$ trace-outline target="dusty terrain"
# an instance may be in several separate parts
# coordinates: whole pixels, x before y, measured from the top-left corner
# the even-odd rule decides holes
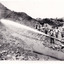
[[[58,58],[64,59],[64,50],[61,50],[59,46],[55,44],[53,45],[52,46],[49,42],[50,40],[51,39],[40,34],[36,33],[32,31],[27,30],[22,28],[15,27],[11,25],[2,23],[0,21],[0,60],[58,60]],[[10,10],[4,6],[4,5],[0,3],[0,19],[6,19],[11,20],[20,24],[23,24],[32,28],[35,28],[36,23],[37,24],[42,26],[43,24],[47,23],[51,26],[61,26],[64,24],[61,22],[64,22],[63,19],[47,19],[47,18],[39,20],[38,18],[38,20],[31,17],[25,13],[23,12],[17,12]],[[36,48],[36,50],[42,52],[40,51],[44,52],[44,53],[44,54],[40,54],[33,51],[33,47],[32,49],[33,45],[34,44],[35,45],[36,45],[34,48]],[[55,49],[54,47],[55,45],[59,47],[59,49]],[[40,47],[38,47],[42,44],[43,46],[44,47],[40,46],[43,48],[40,49]],[[57,43],[58,42],[59,45],[59,42],[58,41],[55,42]],[[44,55],[45,53],[46,53],[46,55]],[[34,43],[32,44],[29,43]],[[40,45],[38,45],[39,43]],[[45,48],[45,50],[43,49]],[[42,49],[44,50],[40,50]],[[59,53],[59,57],[58,55]],[[52,54],[53,53],[55,54]],[[54,57],[51,57],[52,56]]]
[[[0,60],[59,60],[54,58],[53,58],[49,56],[39,54],[32,51],[31,46],[30,48],[28,44],[27,46],[25,42],[26,40],[29,44],[29,42],[34,42],[32,43],[37,42],[44,42],[42,41],[41,40],[42,36],[38,34],[34,33],[30,31],[25,30],[20,28],[17,28],[13,26],[7,25],[3,25],[5,24],[0,23]]]

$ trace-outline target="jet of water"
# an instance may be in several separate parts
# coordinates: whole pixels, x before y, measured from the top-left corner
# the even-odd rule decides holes
[[[46,36],[50,38],[53,38],[61,42],[62,42],[60,39],[50,36],[42,32],[38,31],[38,30],[25,25],[12,21],[11,20],[1,19],[1,23],[3,23],[5,25],[16,26],[14,27],[21,28],[27,30],[29,30],[36,33]]]
[[[46,35],[46,34],[35,29],[25,25],[12,21],[11,20],[1,19],[1,23],[6,24],[4,25],[9,25],[14,26],[18,28],[20,28],[32,31],[36,33],[43,34],[41,35]]]

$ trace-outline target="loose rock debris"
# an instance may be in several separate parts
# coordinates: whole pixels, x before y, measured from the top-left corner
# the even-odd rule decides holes
[[[24,50],[24,47],[21,45],[23,45],[27,46],[22,42],[24,41],[19,38],[14,36],[15,35],[10,35],[14,32],[10,30],[4,25],[4,27],[3,25],[1,29],[0,27],[0,36],[1,34],[0,41],[0,60],[58,60],[58,59],[48,56],[42,54],[42,55],[34,52],[30,50],[27,49],[26,51],[26,47]],[[45,46],[49,47],[48,46],[48,45],[45,44]],[[53,49],[53,48],[49,46],[51,49]],[[5,30],[6,30],[6,31],[5,32]],[[30,38],[29,37],[29,39],[30,39]],[[43,44],[44,46],[44,43]]]

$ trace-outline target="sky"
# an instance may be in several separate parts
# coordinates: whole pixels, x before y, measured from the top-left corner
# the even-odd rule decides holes
[[[20,12],[24,12],[28,14],[30,16],[34,18],[64,18],[64,0],[0,0],[0,2],[8,8],[13,11]]]

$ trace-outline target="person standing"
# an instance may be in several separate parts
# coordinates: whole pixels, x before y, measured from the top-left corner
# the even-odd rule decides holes
[[[59,32],[59,30],[57,26],[54,30],[55,34],[55,37],[58,38]]]
[[[62,28],[61,36],[62,36],[61,40],[64,45],[64,28]]]
[[[62,30],[61,35],[63,39],[64,36],[64,28],[62,28]]]
[[[44,31],[45,29],[45,34],[48,34],[48,27],[46,23],[45,27]]]
[[[50,43],[53,44],[54,44],[54,38],[51,38],[55,36],[54,35],[53,29],[51,29],[50,32],[50,36],[53,36],[51,37],[50,37]]]

